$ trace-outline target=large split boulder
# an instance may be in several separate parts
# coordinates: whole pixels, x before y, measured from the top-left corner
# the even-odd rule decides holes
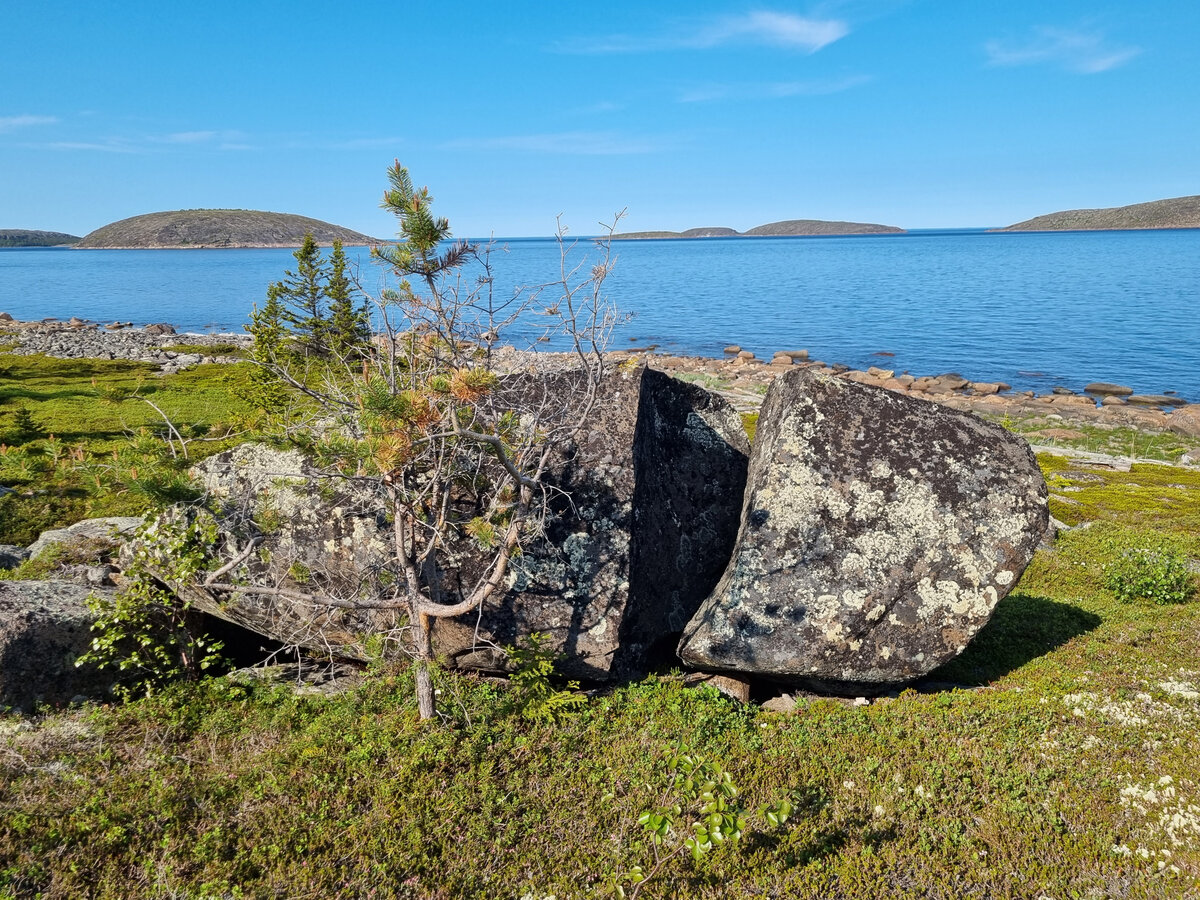
[[[7,706],[29,710],[40,704],[65,704],[78,697],[104,697],[113,679],[94,666],[76,667],[75,660],[90,649],[91,639],[90,629],[95,617],[85,604],[90,589],[76,584],[51,581],[0,581],[0,708]],[[111,591],[96,590],[111,597]]]
[[[1048,523],[1046,486],[1029,446],[994,424],[917,399],[798,369],[774,380],[760,415],[736,548],[720,583],[687,627],[678,651],[685,663],[697,667],[836,685],[893,684],[918,678],[961,653],[1026,567]]]
[[[546,647],[564,654],[561,670],[575,677],[601,679],[638,673],[659,656],[668,659],[683,628],[720,577],[736,537],[749,450],[740,417],[725,400],[698,387],[645,368],[610,373],[585,431],[556,455],[546,475],[548,509],[540,536],[526,541],[510,568],[505,592],[490,599],[477,613],[434,621],[434,651],[453,664],[466,668],[497,668],[502,661],[496,650],[536,631],[546,636]],[[229,546],[245,546],[253,522],[263,542],[247,560],[245,573],[254,585],[296,593],[315,589],[332,596],[362,596],[363,584],[387,585],[391,532],[383,497],[350,481],[323,478],[304,456],[250,445],[204,461],[194,473],[223,510],[219,515]],[[361,657],[370,634],[403,634],[403,610],[337,609],[252,591],[215,595],[193,590],[189,595],[199,608],[279,640]],[[464,592],[479,573],[479,554],[464,536],[442,561],[450,570],[450,600]]]

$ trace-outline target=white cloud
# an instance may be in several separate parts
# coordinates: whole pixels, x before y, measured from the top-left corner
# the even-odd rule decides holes
[[[450,141],[443,145],[446,149],[459,150],[511,150],[528,152],[570,155],[619,155],[649,153],[664,149],[665,145],[661,142],[651,139],[629,137],[612,132],[592,132],[575,131],[571,132],[491,137]]]
[[[847,35],[851,29],[845,21],[761,10],[739,15],[718,17],[704,22],[682,25],[669,32],[648,36],[615,35],[594,40],[590,39],[558,45],[559,52],[595,54],[646,52],[685,49],[709,49],[731,44],[743,43],[773,46],[813,53]]]
[[[166,135],[158,139],[163,143],[186,144],[191,144],[208,142],[213,140],[219,136],[219,132],[213,131],[190,131],[186,132],[178,132]]]
[[[137,153],[142,151],[121,140],[111,140],[103,142],[85,141],[64,141],[52,142],[41,145],[47,149],[56,150],[66,150],[123,153]]]
[[[1008,66],[1047,64],[1058,65],[1069,71],[1084,74],[1094,74],[1106,71],[1126,63],[1141,52],[1141,48],[1134,46],[1117,46],[1109,43],[1103,34],[1096,32],[1045,27],[1038,27],[1029,38],[1019,42],[993,40],[984,45],[991,65]]]
[[[52,116],[28,115],[16,115],[18,116],[0,117],[0,134],[31,126],[55,124],[60,120],[56,117]]]
[[[683,92],[679,98],[679,102],[692,103],[731,100],[775,99],[803,96],[818,96],[839,93],[869,82],[872,77],[865,75],[857,75],[838,79],[821,79],[801,81],[710,85],[692,88]]]

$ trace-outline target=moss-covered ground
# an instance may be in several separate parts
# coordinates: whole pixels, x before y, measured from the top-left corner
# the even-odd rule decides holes
[[[13,492],[0,491],[0,542],[27,545],[43,530],[93,516],[137,514],[187,492],[184,474],[190,464],[241,439],[250,409],[239,397],[249,366],[205,365],[164,377],[150,364],[116,360],[79,360],[0,354],[0,484]],[[179,431],[170,435],[167,420]]]
[[[381,668],[345,694],[320,696],[214,678],[123,705],[54,711],[32,718],[0,715],[0,897],[294,897],[567,898],[603,896],[610,876],[648,859],[638,814],[661,800],[654,787],[661,750],[676,739],[724,763],[751,807],[790,795],[797,811],[786,827],[718,848],[697,864],[677,858],[647,884],[640,897],[783,898],[1017,898],[1200,897],[1200,603],[1119,602],[1104,586],[1103,571],[1114,542],[1149,532],[1176,540],[1196,565],[1200,486],[1196,472],[1169,466],[1136,466],[1123,474],[1044,455],[1055,515],[1075,528],[1038,556],[964,655],[935,674],[931,683],[862,706],[831,698],[806,698],[793,713],[770,713],[685,684],[676,672],[599,692],[556,725],[530,723],[514,712],[506,686],[440,673],[441,722],[418,723],[408,672]]]

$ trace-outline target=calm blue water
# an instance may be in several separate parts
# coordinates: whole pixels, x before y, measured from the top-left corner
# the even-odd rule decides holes
[[[1200,403],[1200,230],[991,235],[979,232],[919,232],[895,236],[616,242],[617,266],[607,285],[611,296],[635,318],[614,336],[613,347],[658,343],[663,351],[716,356],[731,342],[769,358],[774,350],[807,348],[815,358],[862,367],[875,363],[923,375],[953,370],[975,380],[1003,380],[1019,388],[1080,387],[1090,380],[1120,381],[1143,393],[1171,390]],[[252,304],[263,300],[267,285],[295,262],[288,250],[134,251],[0,250],[0,309],[22,319],[77,316],[99,321],[169,322],[189,330],[240,331]],[[550,239],[511,240],[494,261],[498,294],[555,277],[559,250]],[[377,286],[381,273],[366,260],[366,250],[348,250],[361,256],[365,281]],[[583,240],[577,258],[596,252]]]

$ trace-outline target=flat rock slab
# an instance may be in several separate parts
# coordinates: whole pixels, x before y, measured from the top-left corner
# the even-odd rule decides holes
[[[39,704],[64,704],[79,696],[104,696],[112,680],[93,666],[76,667],[75,660],[90,648],[92,624],[95,618],[85,604],[90,589],[76,584],[51,581],[2,581],[0,585],[0,708],[7,706],[30,710]],[[112,597],[112,591],[98,590],[100,594]]]
[[[721,581],[686,628],[678,653],[687,664],[704,669],[744,672],[832,685],[900,683],[920,677],[961,653],[1019,577],[1032,556],[1048,520],[1046,486],[1029,446],[994,424],[931,403],[799,369],[778,378],[771,387],[760,415],[737,545]]]

